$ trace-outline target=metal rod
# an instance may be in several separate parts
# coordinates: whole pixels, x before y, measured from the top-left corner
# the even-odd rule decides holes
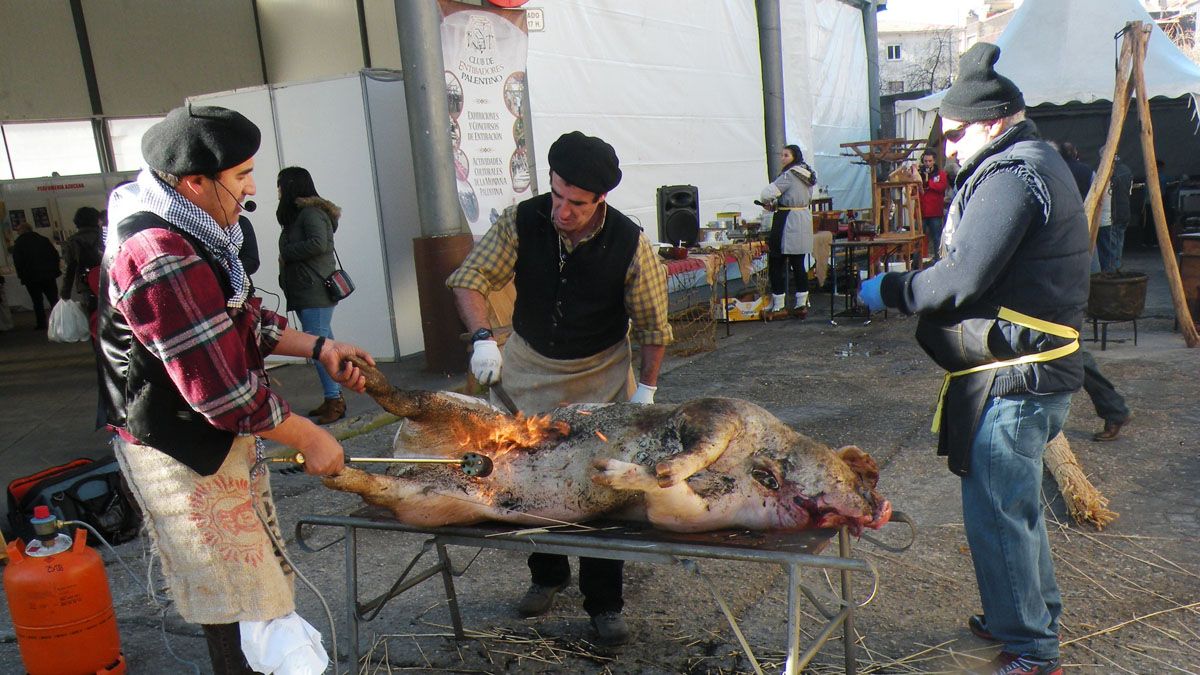
[[[843,632],[845,655],[845,672],[849,675],[855,675],[857,663],[855,651],[854,604],[852,593],[850,570],[844,569],[840,571],[841,581],[841,594],[845,607],[844,611]],[[851,545],[847,528],[843,525],[838,532],[839,557],[849,557],[851,553]]]
[[[461,465],[463,461],[461,458],[406,458],[384,457],[377,458],[373,457],[349,457],[344,461],[355,464],[364,463],[399,464],[450,464]]]

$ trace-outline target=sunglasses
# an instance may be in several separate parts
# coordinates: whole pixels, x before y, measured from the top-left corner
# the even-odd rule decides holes
[[[948,142],[957,143],[965,134],[967,129],[971,123],[967,122],[955,128],[947,130],[943,130],[943,136]]]

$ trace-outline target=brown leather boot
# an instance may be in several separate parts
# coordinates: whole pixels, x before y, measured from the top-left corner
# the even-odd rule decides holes
[[[322,403],[317,407],[311,410],[307,414],[308,417],[317,417],[323,415],[327,410],[332,399],[323,399]]]
[[[326,425],[336,421],[345,417],[346,411],[346,404],[344,398],[340,396],[335,399],[326,399],[323,405],[327,406],[324,412],[317,418],[316,422],[321,425]]]

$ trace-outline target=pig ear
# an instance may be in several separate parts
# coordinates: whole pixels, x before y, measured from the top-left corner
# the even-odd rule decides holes
[[[872,488],[876,486],[879,475],[878,467],[875,461],[866,453],[856,446],[850,445],[839,449],[838,454],[843,461]]]

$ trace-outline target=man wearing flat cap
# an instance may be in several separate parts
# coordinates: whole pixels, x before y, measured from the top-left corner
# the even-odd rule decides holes
[[[1073,393],[1084,379],[1077,338],[1088,294],[1089,236],[1081,198],[1069,168],[1024,116],[1024,98],[1016,85],[994,69],[1001,52],[997,46],[979,42],[962,55],[958,78],[942,100],[941,115],[947,154],[962,163],[941,243],[941,259],[929,269],[877,276],[863,284],[859,297],[874,311],[889,306],[919,317],[916,339],[947,374],[934,424],[940,454],[949,456],[949,468],[961,477],[964,526],[973,559],[983,612],[969,617],[968,626],[976,636],[1002,644],[1002,652],[982,672],[1005,675],[1061,673],[1058,632],[1061,607],[1040,500],[1044,447],[1062,428]]]
[[[99,297],[99,338],[103,357],[101,395],[120,464],[146,520],[176,608],[186,621],[203,625],[215,673],[251,673],[241,646],[239,623],[302,622],[294,613],[292,572],[271,540],[282,541],[265,470],[251,471],[257,459],[256,436],[302,450],[309,474],[332,475],[343,467],[343,448],[327,431],[290,411],[286,402],[270,389],[262,358],[271,353],[317,358],[347,386],[362,392],[365,380],[357,368],[342,363],[351,354],[372,361],[367,353],[351,344],[318,338],[287,328],[285,318],[261,307],[238,255],[242,242],[238,219],[245,197],[255,194],[254,159],[260,140],[259,129],[241,114],[224,108],[188,106],[174,110],[145,133],[141,148],[147,165],[135,181],[113,191]],[[325,656],[318,642],[312,653]]]
[[[486,386],[500,382],[521,411],[529,415],[572,403],[653,402],[663,352],[672,335],[667,319],[666,271],[638,226],[606,202],[606,194],[618,184],[622,175],[614,148],[603,140],[574,131],[561,136],[548,151],[552,191],[507,209],[448,280],[464,323],[472,335],[471,373]],[[580,558],[579,581],[585,607],[603,643],[618,644],[628,641],[629,631],[622,617],[622,561]],[[569,579],[570,569],[566,556],[534,553],[529,560],[533,584],[517,608],[524,617],[544,614]],[[489,326],[485,295],[502,287],[515,279],[516,295],[511,334],[502,354]],[[630,332],[641,344],[641,368],[638,380],[633,379]]]

